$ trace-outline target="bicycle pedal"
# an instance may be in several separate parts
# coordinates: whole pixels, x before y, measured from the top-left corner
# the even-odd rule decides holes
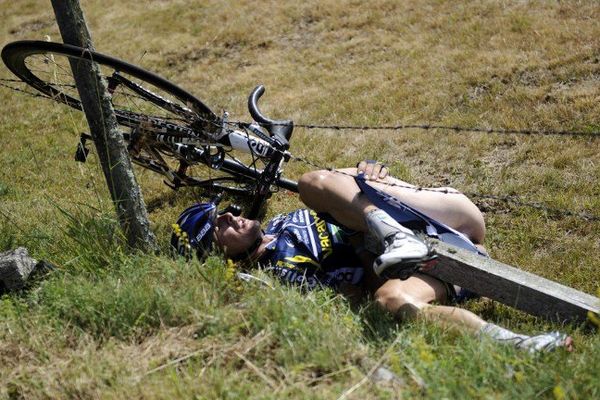
[[[78,144],[77,147],[75,154],[75,161],[83,163],[85,163],[89,154],[90,150],[85,147],[85,139],[82,138]]]

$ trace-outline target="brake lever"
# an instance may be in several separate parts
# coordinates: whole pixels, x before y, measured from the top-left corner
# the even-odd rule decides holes
[[[291,137],[293,130],[293,120],[273,120],[263,115],[258,107],[258,101],[265,91],[264,85],[258,85],[251,93],[248,99],[248,104],[249,112],[252,117],[258,124],[269,132],[274,140],[276,140],[280,150],[287,150],[289,147],[289,140]]]

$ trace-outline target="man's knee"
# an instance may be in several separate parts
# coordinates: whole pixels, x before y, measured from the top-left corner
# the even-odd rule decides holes
[[[333,171],[325,170],[317,170],[304,173],[298,181],[298,187],[300,198],[306,204],[305,200],[312,201],[320,199],[323,194],[333,187],[339,186],[339,183],[344,181],[344,179],[348,179],[346,175],[340,174]]]
[[[375,294],[375,302],[384,310],[389,312],[395,316],[405,319],[415,319],[422,307],[412,296],[408,295],[403,291],[393,285],[384,285],[377,290]]]
[[[298,190],[301,201],[309,207],[318,210],[320,204],[320,200],[322,197],[328,183],[326,182],[330,179],[331,172],[326,170],[319,170],[315,171],[311,171],[303,174],[298,182]]]
[[[326,170],[319,170],[315,171],[311,171],[303,174],[299,180],[298,185],[300,193],[303,191],[314,188],[318,189],[322,187],[330,172]]]
[[[480,210],[469,199],[464,211],[463,220],[463,229],[468,237],[476,244],[481,244],[484,242],[486,230],[484,217]]]
[[[450,187],[443,187],[438,189],[439,190],[454,194],[452,198],[453,203],[446,203],[448,207],[450,207],[449,211],[455,214],[457,218],[455,229],[456,229],[463,233],[476,244],[480,244],[484,241],[486,229],[483,215],[477,206],[466,196],[455,189]]]
[[[339,169],[335,171],[325,170],[317,170],[304,173],[300,178],[298,182],[298,186],[301,194],[303,190],[323,190],[329,185],[341,182],[347,182],[354,179],[353,176],[356,175],[356,168],[347,168],[345,169]]]

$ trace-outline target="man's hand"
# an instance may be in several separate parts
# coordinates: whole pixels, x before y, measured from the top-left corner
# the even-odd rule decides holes
[[[366,180],[374,180],[383,179],[388,176],[389,172],[386,166],[383,164],[374,160],[362,160],[357,165],[357,173],[364,172]]]

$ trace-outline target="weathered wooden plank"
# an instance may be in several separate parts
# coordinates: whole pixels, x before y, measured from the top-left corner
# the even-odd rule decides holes
[[[554,321],[564,322],[565,321],[582,322],[586,320],[588,311],[600,313],[600,299],[596,297],[489,258],[485,258],[465,250],[435,240],[434,245],[440,259],[439,264],[427,273],[445,281],[463,287],[481,295],[536,316],[541,316]]]

